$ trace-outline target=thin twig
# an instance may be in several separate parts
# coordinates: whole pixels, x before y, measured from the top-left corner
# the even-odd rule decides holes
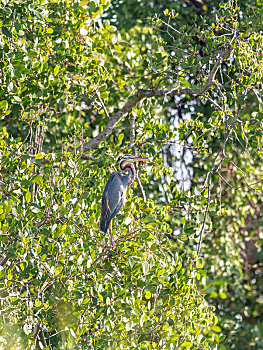
[[[36,316],[38,319],[37,323],[34,328],[33,331],[33,335],[34,339],[36,339],[40,330],[41,324],[40,318],[37,316]]]
[[[134,148],[135,140],[135,115],[132,111],[130,114],[130,144],[129,148],[133,149],[133,153],[135,152]]]
[[[100,94],[97,90],[96,93],[96,94],[98,98],[105,113],[106,117],[110,120],[110,118],[106,108],[103,101],[100,96]]]
[[[207,199],[207,203],[205,211],[204,218],[202,223],[200,236],[197,249],[197,255],[196,262],[199,256],[202,244],[203,237],[205,226],[206,221],[207,219],[210,202],[211,198],[211,177],[214,172],[217,172],[220,167],[225,156],[225,152],[224,151],[226,143],[229,138],[232,131],[232,127],[230,127],[228,134],[225,134],[225,138],[223,144],[217,154],[215,155],[213,163],[211,168],[208,174],[206,179],[205,184],[207,184],[208,194]],[[216,161],[221,152],[223,152],[223,156],[220,161],[219,165],[218,165],[216,170],[215,168],[214,170]]]
[[[7,262],[9,257],[9,252],[7,252],[7,254],[3,257],[0,259],[0,266],[4,266]]]
[[[129,148],[131,148],[134,155],[135,153],[135,114],[132,112],[131,111],[130,118],[130,143]],[[141,196],[142,197],[144,202],[146,202],[146,197],[145,192],[139,177],[138,172],[138,168],[136,164],[135,167],[135,177],[137,181]]]
[[[80,157],[82,159],[90,160],[94,162],[99,165],[100,161],[94,157],[93,156],[82,153]]]

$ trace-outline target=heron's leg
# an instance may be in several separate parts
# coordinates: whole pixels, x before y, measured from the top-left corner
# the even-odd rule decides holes
[[[109,230],[111,242],[112,248],[113,246],[112,232],[112,219],[109,226]]]

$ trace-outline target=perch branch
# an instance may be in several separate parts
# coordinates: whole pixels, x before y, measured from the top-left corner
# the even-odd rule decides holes
[[[135,154],[135,114],[132,112],[131,111],[130,118],[130,142],[129,149],[130,147],[133,151],[133,154]],[[142,197],[144,202],[146,202],[146,197],[145,192],[141,183],[138,173],[137,169],[137,165],[135,165],[136,170],[135,175],[135,177],[137,181],[141,196]]]
[[[153,90],[142,89],[138,90],[124,105],[109,121],[102,132],[98,135],[92,139],[82,145],[76,149],[77,152],[81,152],[85,153],[96,147],[103,141],[112,134],[113,130],[120,120],[121,121],[124,117],[124,116],[142,100],[145,98],[157,97],[176,96],[188,94],[189,95],[203,95],[212,85],[216,74],[220,66],[224,59],[228,58],[231,51],[231,49],[229,46],[225,51],[221,52],[218,58],[209,75],[205,84],[199,88],[176,88],[167,90],[159,89],[151,89]]]

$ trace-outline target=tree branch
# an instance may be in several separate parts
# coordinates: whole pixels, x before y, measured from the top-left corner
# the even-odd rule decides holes
[[[149,90],[143,89],[138,90],[124,105],[109,121],[102,132],[98,135],[92,139],[82,145],[76,149],[76,152],[87,152],[99,145],[103,141],[110,136],[118,122],[121,121],[129,110],[135,107],[139,102],[145,98],[158,97],[173,96],[177,96],[186,94],[191,95],[201,95],[208,91],[213,83],[216,74],[220,66],[224,59],[228,57],[231,51],[230,45],[226,50],[221,52],[218,58],[209,75],[205,84],[199,88],[176,88],[168,90],[158,89]]]
[[[81,154],[81,159],[90,160],[94,162],[99,165],[100,161],[94,157],[90,155],[85,154]]]
[[[133,112],[131,112],[130,117],[130,143],[129,148],[131,148],[133,152],[134,155],[135,153],[135,115]],[[135,173],[135,177],[137,181],[141,195],[141,198],[142,196],[144,202],[146,202],[146,199],[145,192],[141,183],[138,173],[138,167],[135,163],[135,169],[136,169]]]
[[[105,114],[108,119],[110,119],[109,115],[107,111],[103,101],[100,96],[100,94],[97,90],[96,93],[96,94],[100,102]]]
[[[130,144],[129,148],[133,149],[133,154],[134,154],[135,138],[135,115],[132,111],[131,113],[130,116]]]
[[[4,266],[7,262],[9,257],[9,252],[7,252],[7,254],[5,256],[1,257],[0,262],[0,266]]]
[[[86,143],[85,143],[76,149],[76,152],[86,152],[94,148],[100,144],[103,140],[110,136],[114,128],[117,124],[125,115],[130,109],[134,107],[145,97],[144,95],[137,92],[132,98],[128,100],[122,108],[111,118],[102,132],[98,135]]]

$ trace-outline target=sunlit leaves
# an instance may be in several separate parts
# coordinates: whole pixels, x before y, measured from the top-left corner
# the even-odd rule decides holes
[[[54,75],[57,75],[59,71],[60,67],[57,65],[54,69]]]
[[[137,170],[146,194],[146,201],[142,200],[137,180],[127,194],[128,200],[113,222],[114,247],[110,246],[108,234],[100,233],[99,226],[101,196],[109,175],[117,168],[119,154],[130,153],[130,119],[128,114],[98,147],[90,152],[100,163],[81,160],[76,151],[78,146],[96,136],[104,129],[108,121],[138,88],[167,88],[188,87],[194,83],[202,84],[217,57],[215,51],[224,41],[224,34],[215,40],[210,30],[203,31],[207,47],[200,53],[201,45],[195,43],[199,29],[195,28],[187,38],[193,51],[191,56],[184,53],[183,36],[172,45],[173,56],[153,28],[140,22],[129,31],[120,31],[102,16],[102,10],[107,7],[108,1],[51,1],[40,4],[11,1],[7,5],[11,22],[2,26],[2,36],[5,43],[1,58],[3,77],[0,94],[1,126],[1,203],[0,207],[1,253],[7,260],[0,269],[4,324],[19,325],[20,333],[27,347],[34,346],[33,329],[40,319],[43,333],[54,348],[150,348],[216,348],[223,329],[213,316],[213,310],[198,291],[196,282],[203,286],[207,297],[224,306],[232,302],[227,280],[215,278],[221,268],[223,277],[237,272],[229,262],[236,261],[234,245],[241,242],[231,236],[247,223],[242,217],[248,206],[232,207],[221,202],[222,180],[216,171],[212,173],[212,200],[208,204],[209,188],[203,185],[216,153],[220,150],[227,127],[233,128],[232,139],[220,164],[233,189],[236,185],[229,176],[234,172],[240,181],[244,173],[228,167],[235,154],[240,139],[245,153],[252,152],[251,147],[260,152],[261,114],[243,113],[238,119],[233,113],[234,108],[243,110],[247,103],[242,84],[235,83],[227,93],[220,93],[214,85],[209,92],[227,114],[216,108],[208,113],[202,109],[208,94],[190,102],[190,96],[162,100],[144,99],[135,111],[135,152],[152,157],[151,161]],[[259,77],[258,64],[248,44],[237,48],[238,63],[242,69],[249,69],[251,75],[245,74],[250,89]],[[189,191],[179,186],[176,177],[178,162],[188,157],[191,165],[186,169],[192,185]],[[204,227],[203,260],[193,253]],[[188,122],[181,115],[177,123],[176,114],[163,113],[168,102],[176,112],[188,113]],[[174,18],[181,15],[169,8],[164,14]],[[225,61],[222,67],[222,76],[231,74]],[[13,334],[3,323],[1,330],[3,336]],[[245,168],[259,176],[260,171],[251,165]],[[211,27],[214,33],[220,24],[213,19]],[[157,19],[157,25],[162,31],[165,20]],[[248,202],[255,199],[243,197],[238,203]],[[235,195],[234,190],[227,199],[231,204]],[[234,217],[233,224],[226,221],[230,213]],[[223,227],[224,233],[214,234],[218,227]],[[178,142],[181,154],[174,156]],[[206,254],[209,243],[214,254]],[[212,282],[207,280],[207,274],[213,274]],[[259,43],[261,39],[255,36],[254,43]],[[235,269],[241,269],[237,261]],[[241,197],[247,192],[242,189]],[[17,3],[23,12],[17,10]]]

